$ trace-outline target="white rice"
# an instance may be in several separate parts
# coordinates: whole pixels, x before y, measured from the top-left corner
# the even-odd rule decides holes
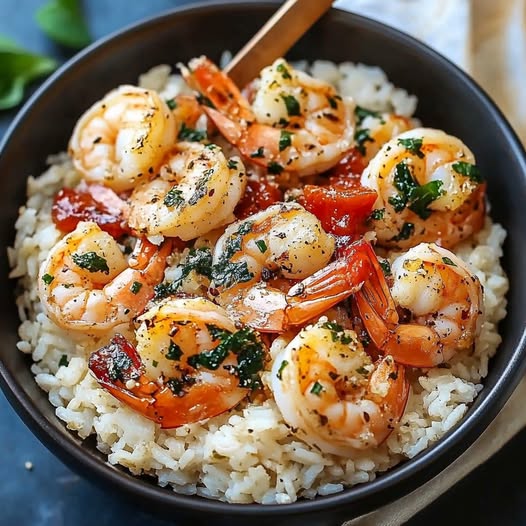
[[[75,185],[79,178],[66,154],[50,158],[50,167],[41,177],[28,179],[28,202],[20,209],[14,248],[10,248],[11,277],[20,279],[20,292],[17,302],[21,320],[19,350],[33,356],[32,371],[39,386],[46,391],[58,417],[83,438],[96,434],[98,448],[107,455],[110,463],[125,466],[134,474],[149,474],[156,478],[161,486],[169,486],[180,493],[240,503],[286,504],[296,500],[339,492],[345,487],[374,480],[376,476],[406,458],[412,458],[458,423],[482,388],[481,381],[487,374],[489,361],[501,341],[496,324],[505,316],[508,282],[499,262],[506,231],[488,218],[483,230],[457,248],[456,253],[473,266],[484,287],[486,318],[472,354],[459,354],[451,361],[450,368],[434,368],[422,373],[412,384],[406,411],[400,423],[386,442],[377,449],[357,452],[349,459],[326,454],[294,437],[282,418],[273,400],[241,407],[207,421],[165,431],[119,402],[98,385],[86,366],[89,353],[101,346],[101,341],[58,329],[43,313],[37,295],[37,275],[40,264],[61,235],[53,225],[50,213],[53,195],[62,187]],[[330,62],[318,61],[311,66],[312,73],[335,84],[343,95],[352,95],[360,106],[376,110],[392,110],[409,117],[416,108],[416,98],[393,86],[379,68],[347,63],[337,66]],[[159,66],[141,77],[141,85],[164,92],[163,96],[172,97],[184,87],[180,77],[171,75],[168,66]],[[274,355],[285,342],[278,337],[271,350]],[[69,360],[68,366],[58,366],[63,355]]]

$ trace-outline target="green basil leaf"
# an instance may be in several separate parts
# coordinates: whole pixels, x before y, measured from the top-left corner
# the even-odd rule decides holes
[[[48,75],[57,67],[57,62],[50,58],[44,56],[33,54],[19,47],[12,41],[4,37],[0,37],[0,110],[11,108],[19,104],[22,100],[25,86],[37,78]]]
[[[91,38],[87,24],[84,18],[79,0],[50,0],[47,4],[43,5],[36,13],[36,20],[39,26],[46,35],[56,42],[65,46],[76,49],[80,49],[91,43]]]

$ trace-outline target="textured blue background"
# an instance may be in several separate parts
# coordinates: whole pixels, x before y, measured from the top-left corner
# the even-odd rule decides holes
[[[72,472],[48,452],[32,435],[12,410],[2,394],[0,396],[0,525],[35,526],[113,526],[120,523],[129,526],[164,526],[178,523],[161,521],[141,511],[133,505],[101,490]],[[526,432],[523,432],[492,459],[478,469],[410,522],[410,526],[423,525],[452,526],[469,524],[511,526],[526,524],[526,457],[522,449],[526,441]],[[93,37],[98,38],[140,19],[190,2],[178,0],[90,0],[83,3]],[[10,37],[29,50],[54,56],[61,61],[71,55],[52,43],[41,33],[34,22],[33,13],[45,0],[0,0],[0,35]],[[0,112],[0,137],[4,133],[16,111]],[[26,461],[32,462],[33,468],[30,472],[24,466]]]

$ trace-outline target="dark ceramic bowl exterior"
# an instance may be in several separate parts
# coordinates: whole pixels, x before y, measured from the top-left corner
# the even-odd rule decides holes
[[[213,519],[216,523],[241,524],[249,520],[254,524],[269,524],[285,520],[291,524],[335,524],[381,506],[412,491],[442,470],[470,446],[497,414],[520,379],[525,368],[524,311],[526,307],[526,274],[523,270],[526,248],[523,208],[526,201],[526,159],[524,150],[502,115],[474,82],[440,55],[408,36],[373,21],[333,9],[291,50],[290,58],[327,59],[338,62],[351,60],[381,66],[393,82],[419,97],[417,115],[426,126],[441,128],[460,137],[475,153],[478,163],[488,180],[488,193],[493,218],[508,230],[504,263],[512,284],[509,294],[509,314],[501,326],[503,341],[491,365],[483,390],[461,423],[436,444],[416,457],[380,476],[373,482],[355,487],[338,494],[283,506],[235,505],[180,495],[156,486],[153,479],[133,477],[126,470],[109,465],[92,440],[82,441],[57,419],[45,393],[38,388],[29,369],[29,358],[16,350],[18,318],[13,299],[15,286],[7,277],[9,271],[5,248],[13,242],[18,207],[23,204],[27,176],[42,173],[48,154],[64,150],[75,122],[84,110],[111,89],[122,83],[134,83],[140,73],[159,63],[173,64],[204,53],[217,60],[224,49],[237,51],[276,9],[276,2],[209,4],[178,10],[146,21],[116,34],[87,49],[63,67],[44,84],[21,111],[3,141],[0,151],[0,231],[2,247],[0,265],[1,284],[4,295],[0,319],[0,378],[3,390],[21,417],[46,446],[62,460],[82,474],[124,494],[151,511],[178,521],[191,516],[194,521]]]

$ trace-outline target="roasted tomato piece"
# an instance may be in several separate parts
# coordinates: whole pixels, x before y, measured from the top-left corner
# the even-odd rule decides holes
[[[357,148],[352,148],[343,159],[327,172],[327,176],[329,177],[329,184],[342,187],[349,188],[360,186],[360,181],[361,175],[366,167],[366,163],[364,157]]]
[[[351,188],[347,188],[336,185],[325,186],[305,185],[301,204],[318,218],[327,232],[340,236],[352,236],[365,230],[365,222],[372,210],[377,195],[375,191],[361,186],[355,186]]]
[[[102,229],[117,239],[130,231],[125,218],[127,210],[127,204],[113,190],[98,184],[87,184],[83,182],[75,189],[64,188],[56,194],[52,208],[52,218],[58,229],[65,233],[73,232],[80,221],[93,221]]]
[[[257,179],[249,179],[247,185],[244,195],[235,210],[235,214],[238,219],[243,219],[255,213],[265,209],[275,203],[283,200],[283,194],[276,183],[268,177],[263,176]]]

